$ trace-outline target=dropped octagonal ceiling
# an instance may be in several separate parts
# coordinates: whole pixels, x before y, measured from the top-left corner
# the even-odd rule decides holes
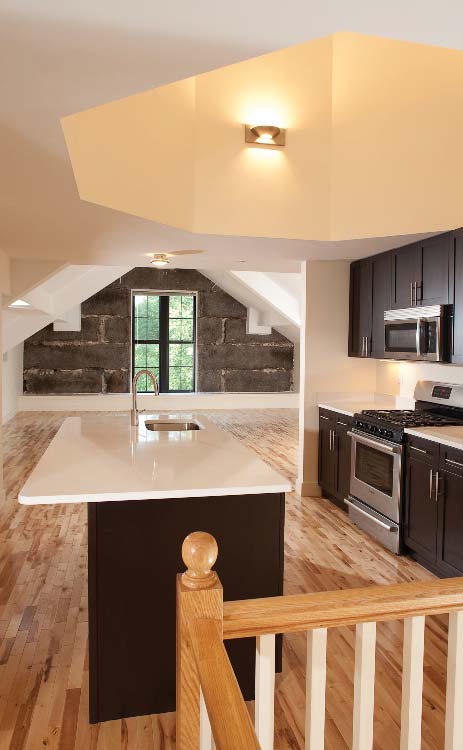
[[[337,240],[442,231],[463,224],[463,203],[459,184],[463,165],[463,52],[346,32],[315,40],[154,89],[63,118],[62,125],[80,197],[87,201],[195,233],[314,240]],[[287,129],[285,148],[268,148],[246,144],[244,138],[244,123],[276,125]]]

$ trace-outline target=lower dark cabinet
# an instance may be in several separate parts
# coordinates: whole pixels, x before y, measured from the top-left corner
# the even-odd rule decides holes
[[[458,450],[424,440],[413,438],[413,444],[407,447],[407,467],[405,491],[405,518],[404,541],[414,557],[422,564],[443,577],[463,576],[463,452]]]
[[[345,510],[344,499],[349,495],[351,463],[351,439],[348,433],[352,426],[352,418],[329,410],[321,409],[319,417],[319,481],[324,496],[336,503]]]
[[[409,458],[407,464],[406,495],[407,501],[406,505],[407,509],[405,523],[405,543],[431,563],[436,564],[437,553],[438,503],[435,498],[435,475],[433,467],[424,461]]]
[[[463,477],[446,472],[440,475],[440,480],[443,502],[441,502],[440,513],[438,551],[439,553],[437,562],[443,573],[448,576],[463,576]]]

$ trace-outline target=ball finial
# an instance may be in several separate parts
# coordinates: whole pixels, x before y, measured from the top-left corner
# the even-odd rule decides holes
[[[187,570],[183,573],[182,578],[183,583],[190,588],[207,588],[213,586],[217,580],[217,576],[215,572],[211,570],[217,560],[218,552],[218,547],[215,539],[210,533],[197,531],[190,534],[185,538],[182,547],[182,558]]]

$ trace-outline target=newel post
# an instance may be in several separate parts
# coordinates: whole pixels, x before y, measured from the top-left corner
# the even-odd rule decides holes
[[[182,558],[187,570],[182,574],[177,576],[177,664],[176,687],[176,750],[200,750],[200,685],[198,671],[189,633],[189,623],[196,619],[204,619],[216,621],[221,633],[223,632],[223,596],[222,587],[217,575],[212,569],[218,555],[217,543],[213,536],[205,532],[195,532],[186,537],[182,546]]]

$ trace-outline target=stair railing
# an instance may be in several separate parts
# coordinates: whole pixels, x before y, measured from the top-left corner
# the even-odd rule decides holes
[[[421,742],[424,634],[426,616],[449,614],[445,734],[445,750],[463,750],[463,578],[406,583],[318,593],[224,602],[222,587],[213,569],[218,553],[215,538],[203,532],[195,532],[187,537],[181,550],[187,570],[177,581],[177,750],[211,750],[214,746],[219,750],[273,750],[274,724],[275,634],[307,631],[305,750],[324,750],[327,628],[356,625],[352,750],[372,750],[375,674],[376,623],[404,619],[401,725],[401,750],[419,750]],[[224,639],[256,637],[256,674],[255,721],[253,725],[224,646]]]

